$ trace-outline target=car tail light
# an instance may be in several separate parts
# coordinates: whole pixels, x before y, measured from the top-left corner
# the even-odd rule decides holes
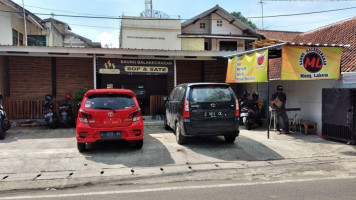
[[[142,116],[141,111],[142,110],[138,109],[133,112],[131,114],[130,112],[129,119],[132,119],[133,122],[139,121]]]
[[[235,116],[237,116],[237,118],[240,114],[239,109],[239,104],[238,99],[235,99],[235,105],[236,109],[235,112]]]
[[[183,116],[185,118],[190,118],[189,105],[189,101],[187,100],[184,101]]]
[[[91,123],[93,121],[91,120],[90,119],[92,119],[92,115],[83,111],[84,110],[79,110],[79,120],[84,123],[88,123],[89,121],[90,120]]]

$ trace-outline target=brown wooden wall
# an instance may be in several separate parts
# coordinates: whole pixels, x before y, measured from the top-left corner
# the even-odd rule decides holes
[[[52,57],[24,57],[10,56],[9,61],[10,89],[10,98],[16,100],[42,100],[46,94],[52,94]],[[91,58],[60,58],[56,58],[56,95],[57,99],[64,99],[65,93],[69,92],[73,94],[78,88],[86,88],[90,89],[93,88],[93,64]]]
[[[28,57],[10,56],[9,59],[9,65],[10,87],[10,95],[11,99],[24,100],[36,100],[43,99],[45,94],[52,94],[52,82],[51,57]]]
[[[76,90],[82,88],[93,89],[93,58],[57,58],[57,62],[56,71],[57,75],[56,80],[56,88],[57,86],[56,97],[58,99],[64,99],[64,95],[69,92],[73,95]]]

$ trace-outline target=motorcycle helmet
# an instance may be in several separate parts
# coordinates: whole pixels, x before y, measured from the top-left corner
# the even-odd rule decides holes
[[[259,97],[259,93],[258,92],[254,92],[252,95],[253,100],[254,99],[258,99]]]
[[[244,90],[242,94],[244,98],[246,98],[250,96],[250,94],[248,90]]]
[[[51,101],[53,98],[53,96],[49,94],[45,95],[45,100],[47,101]]]
[[[65,99],[68,100],[70,100],[72,97],[71,93],[66,93],[65,95]]]
[[[283,91],[283,86],[279,85],[277,87],[278,92],[279,91]]]

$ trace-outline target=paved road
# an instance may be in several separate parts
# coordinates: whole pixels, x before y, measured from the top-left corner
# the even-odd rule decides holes
[[[195,199],[199,200],[234,199],[252,199],[256,200],[277,199],[287,199],[291,200],[312,199],[332,200],[336,199],[341,200],[347,199],[354,200],[356,196],[356,177],[330,177],[328,178],[319,178],[263,181],[249,182],[230,182],[226,181],[202,182],[197,183],[193,182],[176,183],[161,185],[152,185],[146,186],[142,185],[120,186],[108,186],[104,188],[100,187],[85,187],[72,190],[56,191],[40,191],[28,193],[6,194],[1,195],[0,200],[23,199],[44,199],[42,200],[59,199],[87,200],[102,199],[110,200],[123,199],[131,200],[142,199],[148,200],[167,199]]]

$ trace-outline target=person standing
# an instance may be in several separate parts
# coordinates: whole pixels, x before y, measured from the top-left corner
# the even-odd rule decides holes
[[[279,135],[281,132],[279,122],[279,117],[281,117],[283,121],[284,128],[285,134],[289,134],[289,122],[287,114],[285,108],[285,106],[287,98],[285,93],[283,93],[283,88],[280,84],[278,87],[277,85],[277,90],[276,92],[272,94],[271,100],[272,106],[273,104],[273,109],[275,109],[276,121],[276,127]]]

